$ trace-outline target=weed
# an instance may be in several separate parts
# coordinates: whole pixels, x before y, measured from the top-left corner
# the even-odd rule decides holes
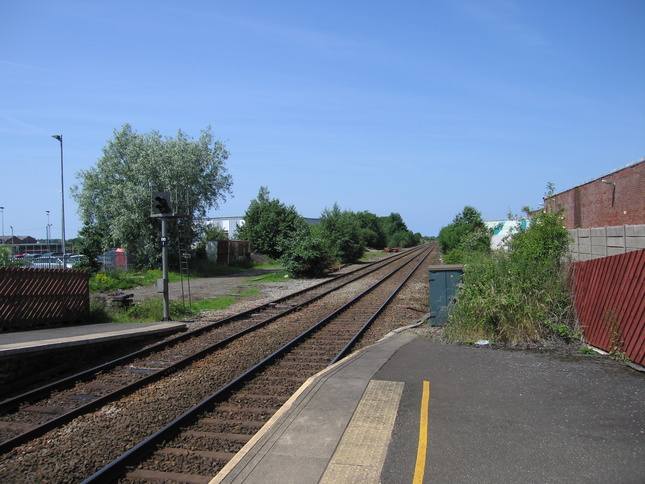
[[[488,254],[478,251],[470,251],[445,334],[451,340],[494,339],[502,343],[538,342],[555,338],[568,341],[580,337],[575,321],[572,300],[567,277],[569,268],[563,261],[568,242],[568,233],[562,226],[559,214],[540,213],[534,217],[530,226],[513,235],[507,251],[501,250]]]
[[[586,348],[580,348],[578,349],[578,353],[582,354],[586,354],[593,355],[597,353],[591,348],[588,348],[588,347]]]

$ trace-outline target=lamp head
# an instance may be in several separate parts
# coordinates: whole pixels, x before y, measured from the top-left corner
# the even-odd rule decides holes
[[[62,135],[52,135],[52,137],[58,140],[58,141],[62,141]]]

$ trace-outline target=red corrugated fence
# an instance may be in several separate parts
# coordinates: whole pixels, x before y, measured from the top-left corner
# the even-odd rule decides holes
[[[573,279],[576,311],[584,332],[585,340],[590,344],[610,352],[624,353],[630,360],[641,365],[645,365],[645,249],[632,252],[573,264]]]

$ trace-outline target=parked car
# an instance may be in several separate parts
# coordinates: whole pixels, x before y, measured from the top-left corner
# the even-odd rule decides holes
[[[58,257],[35,257],[37,258],[32,258],[29,264],[29,268],[39,268],[56,269],[60,269],[64,268],[63,260]]]
[[[84,255],[77,254],[73,254],[69,256],[68,255],[67,261],[67,265],[66,263],[67,268],[72,268],[77,264],[83,261],[87,261],[88,257]]]

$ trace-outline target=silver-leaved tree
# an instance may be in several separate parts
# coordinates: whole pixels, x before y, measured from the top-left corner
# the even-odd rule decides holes
[[[180,236],[189,247],[201,231],[199,220],[205,216],[208,209],[217,207],[231,191],[232,181],[225,164],[229,154],[223,143],[215,139],[209,127],[202,131],[199,139],[193,139],[180,130],[174,138],[162,136],[159,132],[138,133],[127,123],[119,130],[114,130],[114,136],[103,149],[103,155],[93,167],[76,173],[80,184],[72,186],[72,195],[77,203],[83,226],[80,232],[84,253],[94,256],[106,249],[123,247],[132,255],[137,266],[144,268],[157,268],[160,258],[160,222],[158,218],[151,218],[151,192],[169,189],[180,198],[182,218],[168,220],[168,246],[171,257],[178,255]]]

